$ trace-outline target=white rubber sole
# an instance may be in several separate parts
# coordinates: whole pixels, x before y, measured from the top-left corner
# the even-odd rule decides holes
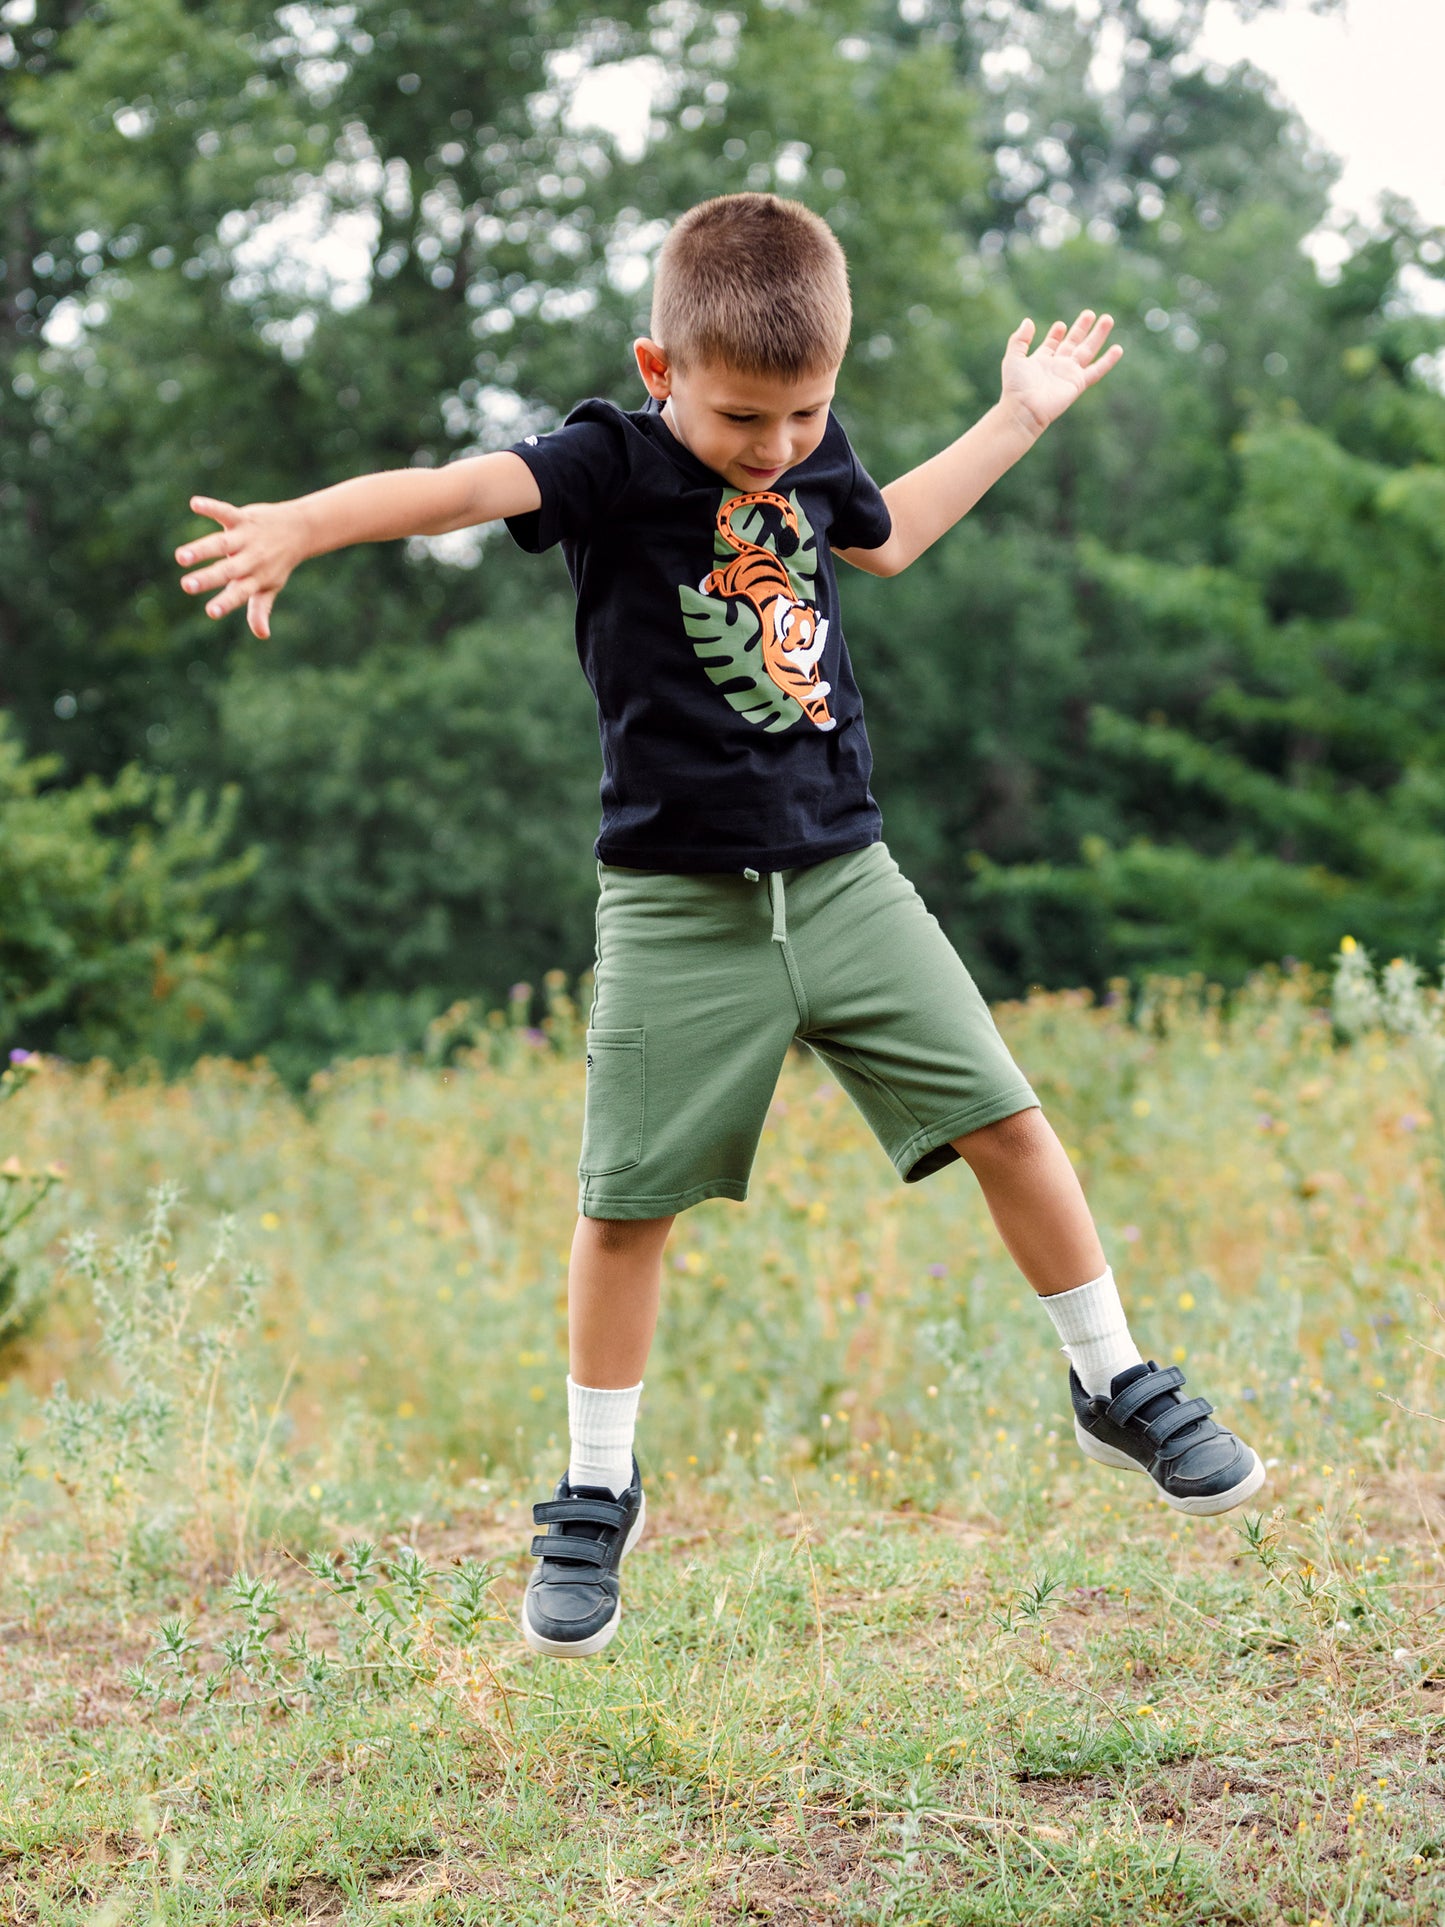
[[[535,1631],[527,1616],[528,1595],[524,1596],[521,1619],[524,1642],[530,1650],[546,1656],[565,1658],[590,1656],[602,1651],[611,1641],[619,1625],[621,1616],[621,1599],[609,1621],[595,1633],[584,1640],[570,1642],[553,1640]],[[641,1536],[646,1522],[646,1497],[644,1491],[637,1516],[624,1544],[619,1564]]]
[[[1251,1448],[1252,1468],[1238,1484],[1218,1494],[1193,1497],[1174,1497],[1155,1484],[1155,1491],[1162,1500],[1173,1508],[1192,1516],[1208,1516],[1232,1509],[1253,1495],[1265,1482],[1266,1470],[1257,1453]],[[1082,1452],[1096,1463],[1149,1475],[1146,1467],[1127,1454],[1096,1439],[1084,1429],[1076,1416],[1074,1422],[1075,1438]]]

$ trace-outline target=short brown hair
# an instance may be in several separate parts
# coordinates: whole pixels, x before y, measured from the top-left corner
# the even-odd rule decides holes
[[[685,371],[701,363],[723,366],[743,374],[789,379],[832,371],[843,359],[852,322],[845,252],[826,222],[803,204],[767,193],[749,192],[716,197],[691,208],[672,228],[659,254],[651,314],[651,333],[673,364]]]

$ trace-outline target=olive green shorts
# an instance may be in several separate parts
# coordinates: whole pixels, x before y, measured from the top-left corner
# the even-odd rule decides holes
[[[744,1199],[755,1152],[787,1050],[796,1038],[808,1043],[852,1098],[905,1182],[916,1181],[957,1158],[949,1140],[1037,1104],[963,962],[881,842],[816,864],[763,875],[657,873],[600,864],[595,993],[586,1041],[588,1071],[578,1210],[590,1218],[634,1219],[669,1215],[709,1197]]]

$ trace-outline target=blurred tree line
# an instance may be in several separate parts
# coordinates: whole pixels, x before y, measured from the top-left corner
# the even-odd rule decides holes
[[[628,344],[647,324],[649,263],[669,220],[712,192],[768,187],[818,208],[849,251],[857,318],[836,408],[880,482],[959,434],[996,397],[1002,344],[1017,320],[1111,311],[1126,358],[947,538],[891,582],[843,571],[847,627],[865,696],[888,838],[991,995],[1167,964],[1231,978],[1285,952],[1321,961],[1342,934],[1420,956],[1436,945],[1445,831],[1445,327],[1405,298],[1405,272],[1442,275],[1442,236],[1395,200],[1381,231],[1344,234],[1333,273],[1300,248],[1325,215],[1334,166],[1256,71],[1214,69],[1195,50],[1205,0],[742,0],[735,5],[419,0],[274,7],[243,0],[12,0],[0,8],[0,872],[0,1032],[10,1044],[182,1060],[197,1049],[264,1050],[295,1077],[339,1052],[413,1045],[442,1006],[590,960],[598,749],[560,553],[528,559],[497,529],[336,552],[293,576],[264,643],[182,593],[172,551],[198,524],[188,496],[281,501],[366,470],[441,463],[552,425],[588,393],[641,405]],[[598,77],[645,76],[654,92],[643,142],[584,126],[573,106]]]

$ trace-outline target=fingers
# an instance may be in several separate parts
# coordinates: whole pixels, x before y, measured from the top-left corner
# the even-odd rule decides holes
[[[223,585],[230,579],[226,563],[222,562],[213,568],[185,577],[181,585],[188,594],[200,593]]]
[[[223,530],[189,541],[175,551],[175,559],[184,566],[228,554],[229,533]]]
[[[1085,370],[1085,386],[1092,385],[1117,364],[1124,351],[1122,344],[1114,343],[1103,357]]]
[[[1029,342],[1034,332],[1034,324],[1031,318],[1025,318],[1009,337],[1006,347],[1006,354],[1020,357],[1026,355]]]
[[[222,522],[228,528],[240,513],[236,506],[214,498],[195,496],[190,499],[190,507],[196,512]]]

